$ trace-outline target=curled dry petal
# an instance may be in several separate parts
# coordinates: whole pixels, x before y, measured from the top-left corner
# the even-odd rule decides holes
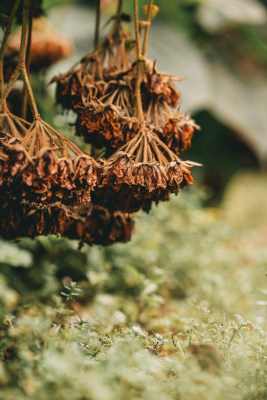
[[[1,203],[4,199],[15,198],[24,198],[30,201],[37,203],[41,201],[45,204],[52,203],[59,201],[68,205],[76,205],[83,204],[90,201],[91,191],[97,183],[99,165],[90,157],[85,155],[79,156],[75,159],[67,158],[58,158],[55,152],[47,148],[41,149],[36,156],[30,156],[22,145],[17,143],[12,144],[1,142],[0,151],[0,169]]]
[[[177,154],[181,151],[183,151],[190,147],[191,147],[191,140],[193,136],[195,129],[199,129],[199,126],[195,124],[195,122],[189,117],[182,115],[178,115],[177,117],[171,118],[166,122],[164,127],[162,131],[159,136],[164,143],[173,151]]]

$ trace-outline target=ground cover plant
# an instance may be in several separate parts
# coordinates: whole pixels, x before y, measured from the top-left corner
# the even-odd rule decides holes
[[[267,256],[262,229],[239,228],[228,222],[218,210],[201,208],[193,193],[164,205],[138,222],[133,241],[126,245],[118,244],[111,248],[87,247],[78,252],[73,244],[65,239],[41,237],[33,242],[27,239],[17,244],[1,241],[1,398],[6,399],[126,399],[178,399],[262,399],[266,398],[266,295],[264,291]],[[12,246],[16,251],[11,252],[8,246]],[[78,283],[71,281],[74,276]],[[170,221],[162,227],[166,220]]]

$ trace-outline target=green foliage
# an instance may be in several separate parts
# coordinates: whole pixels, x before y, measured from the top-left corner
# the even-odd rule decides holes
[[[80,400],[161,399],[210,400],[265,399],[267,394],[266,379],[266,340],[264,311],[266,307],[264,287],[267,253],[261,242],[262,230],[234,227],[218,209],[202,209],[203,194],[181,193],[179,197],[138,218],[135,235],[129,244],[118,244],[109,248],[85,247],[79,252],[76,244],[56,237],[23,240],[16,245],[1,241],[1,249],[13,250],[1,252],[0,277],[0,372],[0,400],[46,399],[57,400],[65,399]]]

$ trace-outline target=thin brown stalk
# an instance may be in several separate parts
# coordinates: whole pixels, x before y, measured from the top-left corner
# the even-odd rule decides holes
[[[146,55],[148,40],[150,28],[151,22],[151,16],[152,12],[153,0],[149,0],[147,12],[147,23],[145,29],[144,38],[143,40],[142,53],[144,57]]]
[[[137,63],[136,70],[136,81],[135,88],[136,104],[137,112],[141,128],[145,127],[143,111],[142,104],[140,87],[141,75],[141,64],[143,63],[143,59],[141,56],[140,40],[139,25],[138,3],[138,0],[134,0],[134,17],[135,27],[136,49],[137,58],[136,63]]]
[[[144,139],[143,136],[137,152],[135,159],[135,163],[139,162],[143,162],[143,151],[144,143]]]
[[[97,0],[96,17],[95,27],[94,42],[94,48],[96,49],[99,43],[99,37],[100,27],[101,9],[101,0]]]
[[[4,54],[8,38],[11,32],[11,30],[16,13],[20,2],[20,0],[16,0],[13,6],[11,13],[9,17],[7,26],[4,35],[1,45],[0,52],[0,77],[1,91],[1,95],[3,95],[4,91],[4,79],[3,64]],[[3,102],[4,104],[5,107],[5,98]]]
[[[30,73],[30,56],[31,56],[30,52],[31,48],[32,30],[33,17],[34,7],[34,0],[31,0],[29,13],[28,30],[28,34],[26,52],[26,58],[25,62],[27,74],[29,75]],[[23,97],[21,113],[22,118],[26,119],[27,113],[28,104],[27,93],[26,87],[24,82],[23,93]]]

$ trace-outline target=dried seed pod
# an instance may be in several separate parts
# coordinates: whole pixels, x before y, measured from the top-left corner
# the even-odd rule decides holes
[[[147,211],[151,208],[152,202],[164,201],[168,199],[170,193],[178,193],[179,188],[183,188],[189,183],[193,183],[190,167],[197,164],[190,162],[183,162],[159,139],[157,135],[150,130],[140,131],[138,135],[113,155],[102,168],[102,174],[99,185],[95,189],[92,195],[92,203],[99,204],[112,210],[120,210],[124,212],[135,212],[140,209]]]
[[[160,139],[176,154],[185,150],[189,147],[191,147],[191,140],[193,136],[195,129],[201,129],[189,116],[184,115],[180,115],[176,113],[176,114],[167,120],[162,130],[159,134]]]

